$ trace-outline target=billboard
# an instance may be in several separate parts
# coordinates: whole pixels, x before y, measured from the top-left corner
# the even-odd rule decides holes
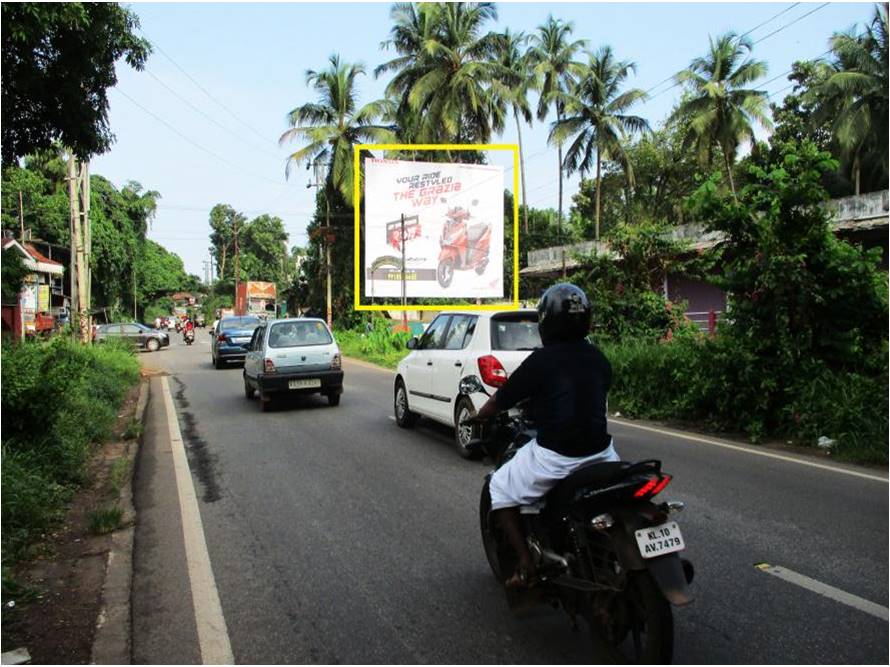
[[[365,267],[364,297],[400,297],[402,293],[402,259],[404,250],[406,297],[463,298],[503,297],[504,191],[503,168],[499,166],[424,162],[371,158],[365,158]]]

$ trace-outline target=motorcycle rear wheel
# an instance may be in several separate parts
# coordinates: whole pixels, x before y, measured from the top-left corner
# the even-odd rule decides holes
[[[499,583],[503,583],[502,569],[500,563],[499,551],[501,551],[497,535],[497,529],[494,525],[490,515],[491,511],[491,501],[488,481],[486,480],[481,493],[479,510],[480,518],[480,526],[482,542],[486,557],[493,575]]]
[[[603,621],[603,606],[599,606],[600,614],[595,607],[585,615],[591,634],[596,660],[612,663],[655,664],[667,664],[671,662],[673,650],[673,627],[672,610],[651,575],[646,570],[629,573],[627,588],[613,598],[606,611],[607,621]]]

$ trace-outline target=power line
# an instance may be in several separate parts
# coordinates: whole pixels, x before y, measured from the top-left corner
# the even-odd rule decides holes
[[[787,24],[782,26],[774,31],[759,39],[752,43],[755,45],[767,39],[789,27],[795,24],[814,13],[828,6],[831,2],[826,2],[804,14]]]
[[[278,159],[282,159],[282,156],[274,154],[273,152],[249,142],[242,136],[222,124],[201,109],[193,104],[148,69],[144,69],[144,71],[177,98],[192,109],[215,125],[251,147],[252,148]]]
[[[224,104],[215,97],[182,67],[154,41],[149,38],[143,31],[143,35],[151,42],[152,46],[168,60],[201,91],[210,99],[224,110],[238,122],[258,136],[262,141],[266,142],[270,140],[248,123],[244,121]]]
[[[174,126],[138,102],[126,93],[119,86],[112,89],[123,96],[133,104],[141,109],[181,138],[197,148],[207,153],[228,166],[251,176],[257,179],[270,183],[279,187],[287,187],[286,185],[273,180],[253,173],[244,169],[239,165],[230,161],[211,150],[195,142],[186,135],[181,132]]]

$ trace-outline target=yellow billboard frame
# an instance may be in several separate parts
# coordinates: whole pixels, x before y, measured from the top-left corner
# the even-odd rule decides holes
[[[518,222],[519,180],[519,144],[355,144],[354,149],[354,236],[354,307],[356,311],[438,311],[451,308],[473,311],[518,310],[520,306],[519,299],[519,226]],[[360,271],[365,270],[360,264],[360,206],[362,185],[360,175],[360,155],[362,150],[403,151],[488,151],[497,150],[513,152],[513,271],[512,300],[499,303],[464,305],[456,306],[451,303],[417,305],[385,304],[362,304],[360,292]]]

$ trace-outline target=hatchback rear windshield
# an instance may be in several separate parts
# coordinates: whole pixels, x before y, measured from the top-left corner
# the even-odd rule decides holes
[[[330,344],[332,339],[327,327],[320,321],[308,321],[306,322],[281,322],[272,324],[268,338],[268,346],[274,348],[283,348]]]
[[[235,317],[222,319],[219,325],[219,329],[223,330],[255,328],[260,324],[259,318],[250,316],[246,317]]]
[[[542,345],[537,324],[537,313],[516,313],[492,318],[491,325],[492,350],[517,351],[530,351]]]

